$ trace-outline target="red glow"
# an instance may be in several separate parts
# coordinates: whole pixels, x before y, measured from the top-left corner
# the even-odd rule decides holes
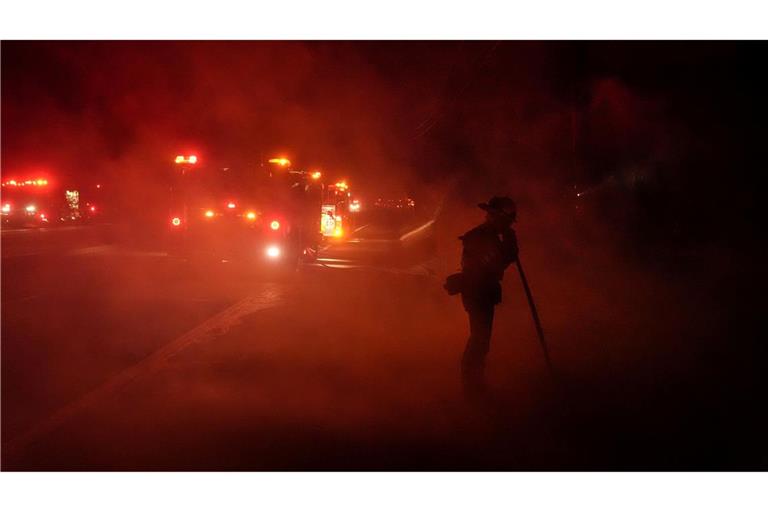
[[[171,224],[174,226],[180,226],[181,222],[181,219],[178,217],[174,217],[173,219],[172,217]]]
[[[95,212],[96,211],[96,207],[95,206],[91,206],[90,209],[91,212]]]
[[[280,222],[277,220],[273,220],[270,224],[270,228],[273,230],[278,230],[280,227]]]
[[[236,205],[234,202],[229,202],[227,205],[227,206],[229,209],[233,209],[237,206]]]

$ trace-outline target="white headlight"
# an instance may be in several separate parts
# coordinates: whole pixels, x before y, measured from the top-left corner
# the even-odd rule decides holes
[[[279,257],[281,253],[280,249],[277,245],[272,245],[267,247],[266,251],[266,255],[270,258],[275,259]]]

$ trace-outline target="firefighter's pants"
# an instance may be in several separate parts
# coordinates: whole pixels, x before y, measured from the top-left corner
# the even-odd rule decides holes
[[[484,385],[484,371],[486,355],[489,351],[495,304],[465,304],[469,318],[470,334],[462,359],[462,377],[465,388],[471,391],[480,390]]]

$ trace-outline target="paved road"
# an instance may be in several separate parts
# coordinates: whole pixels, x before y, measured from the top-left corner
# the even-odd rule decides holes
[[[552,261],[552,248],[528,238],[526,265],[539,300],[560,380],[552,381],[544,368],[526,307],[513,274],[505,279],[505,300],[498,312],[489,371],[491,392],[482,403],[468,403],[461,394],[457,365],[465,341],[466,321],[458,301],[443,294],[439,279],[453,267],[457,246],[449,245],[449,261],[435,257],[430,227],[405,237],[416,226],[363,225],[347,242],[325,246],[318,261],[287,277],[227,263],[194,268],[166,256],[157,246],[119,243],[106,226],[66,230],[3,232],[2,243],[2,468],[8,470],[503,469],[751,469],[765,464],[760,408],[755,408],[753,381],[745,362],[722,349],[729,324],[700,312],[713,310],[703,284],[699,293],[649,281],[645,273],[624,271],[618,281],[611,260]]]
[[[350,240],[325,246],[317,262],[303,266],[296,275],[275,277],[270,271],[251,272],[231,263],[192,268],[157,251],[109,243],[102,227],[67,230],[5,232],[3,238],[3,467],[10,469],[162,468],[167,469],[375,466],[383,461],[378,457],[341,461],[326,452],[339,441],[321,440],[316,454],[308,449],[297,457],[295,446],[316,444],[318,435],[340,439],[364,425],[397,421],[403,408],[420,409],[407,385],[411,379],[436,379],[423,373],[405,341],[391,336],[391,329],[409,328],[425,337],[414,297],[441,297],[435,278],[420,266],[426,256],[420,247],[400,243],[404,227],[362,225]],[[223,442],[230,453],[244,449],[250,444],[231,432],[250,433],[254,428],[269,450],[233,458],[217,452]],[[455,352],[444,361],[451,394],[455,391]],[[194,445],[170,446],[169,439],[188,440]],[[398,375],[397,386],[390,385],[392,370]],[[344,429],[328,426],[341,420]],[[435,308],[429,299],[422,307]]]

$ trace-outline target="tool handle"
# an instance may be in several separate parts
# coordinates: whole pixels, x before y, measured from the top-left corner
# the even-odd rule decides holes
[[[523,268],[520,258],[518,253],[518,257],[516,263],[520,277],[529,305],[538,337],[544,356],[546,364],[551,373],[553,371],[548,350],[544,336],[543,329],[539,318],[537,309],[525,274]]]

